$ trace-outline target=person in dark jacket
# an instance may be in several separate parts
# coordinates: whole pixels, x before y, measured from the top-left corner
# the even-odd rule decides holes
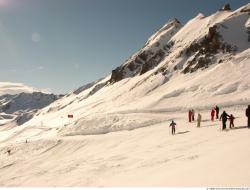
[[[225,130],[226,129],[226,125],[227,119],[230,117],[224,110],[220,117],[220,120],[222,120],[222,130]]]
[[[176,123],[172,120],[172,121],[169,126],[170,127],[172,128],[172,135],[176,135],[175,134]]]
[[[250,105],[248,105],[248,108],[246,110],[246,117],[248,117],[248,125],[247,125],[249,129],[250,127]]]
[[[191,113],[192,111],[192,121],[196,120],[195,119],[195,112],[192,108]]]
[[[215,109],[216,113],[216,119],[219,119],[219,107],[216,105]]]

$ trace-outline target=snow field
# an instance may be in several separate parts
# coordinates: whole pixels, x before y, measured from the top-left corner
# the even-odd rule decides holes
[[[201,186],[249,186],[250,178],[249,158],[250,154],[250,130],[244,127],[246,123],[246,119],[244,115],[243,107],[239,107],[228,110],[227,108],[228,113],[233,113],[236,117],[235,124],[237,128],[224,132],[220,132],[220,121],[213,122],[209,121],[209,111],[202,112],[203,120],[201,128],[196,128],[196,123],[187,123],[187,113],[170,113],[165,115],[166,121],[143,128],[100,135],[68,136],[47,137],[40,140],[34,139],[29,139],[27,144],[23,141],[18,143],[11,141],[5,144],[1,143],[0,186],[96,186],[125,186],[129,187],[134,186],[146,187],[153,186]],[[173,117],[177,123],[177,134],[174,136],[170,135],[168,126]],[[6,155],[7,147],[12,150],[11,156]],[[148,113],[140,116],[143,117],[149,117]]]

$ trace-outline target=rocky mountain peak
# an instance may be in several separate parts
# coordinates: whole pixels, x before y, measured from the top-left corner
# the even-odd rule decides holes
[[[145,44],[142,49],[137,52],[121,66],[112,71],[110,82],[110,83],[114,83],[128,77],[132,77],[136,75],[141,75],[145,73],[153,68],[158,65],[169,52],[171,48],[174,44],[174,42],[170,40],[172,36],[173,36],[183,27],[178,19],[175,18],[170,20],[162,27],[155,33],[151,36]]]
[[[228,3],[224,5],[220,10],[225,11],[230,11],[231,9],[230,4]]]

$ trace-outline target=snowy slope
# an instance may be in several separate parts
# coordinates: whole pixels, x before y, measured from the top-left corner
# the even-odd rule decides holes
[[[207,17],[200,13],[183,26],[177,19],[170,20],[158,31],[150,37],[143,47],[105,78],[82,87],[57,100],[37,113],[33,118],[19,127],[13,128],[8,127],[0,132],[0,145],[2,154],[0,165],[0,173],[8,175],[0,175],[0,185],[37,186],[80,186],[191,186],[249,186],[250,176],[249,159],[249,129],[245,129],[246,121],[244,113],[245,109],[250,102],[250,77],[249,4],[234,11],[222,9]],[[209,121],[209,111],[214,105],[219,105],[224,110],[235,115],[237,130],[221,133],[219,120],[213,123]],[[202,129],[194,128],[195,123],[190,124],[186,122],[187,110],[193,108],[197,112],[201,112],[203,116]],[[168,133],[168,124],[173,119],[177,122],[179,134],[172,138]],[[8,148],[14,151],[10,158],[6,153]],[[68,118],[69,114],[73,114],[73,118]],[[233,150],[237,150],[237,154],[233,154]]]
[[[168,121],[131,131],[122,131],[105,135],[91,136],[58,137],[54,138],[49,137],[40,139],[39,135],[32,139],[16,142],[11,139],[7,142],[0,144],[0,186],[31,187],[56,187],[119,187],[222,187],[246,187],[250,186],[250,167],[249,163],[250,149],[250,130],[245,128],[241,128],[246,122],[242,109],[230,109],[228,113],[234,113],[237,118],[235,122],[236,129],[225,132],[219,130],[220,124],[219,120],[213,123],[209,122],[209,112],[201,112],[203,119],[201,128],[196,128],[196,123],[188,124],[186,121],[186,113],[159,113],[157,114],[145,113],[141,117],[150,117],[155,118],[156,115],[169,120],[176,117],[177,127],[177,136],[169,136]],[[52,133],[53,129],[46,128],[41,126],[36,128],[41,134],[46,131]],[[26,134],[30,133],[32,129],[27,127]],[[10,156],[6,153],[7,149],[12,151]]]
[[[147,112],[172,111],[180,110],[185,111],[191,107],[199,109],[207,109],[216,104],[223,106],[244,105],[250,102],[249,78],[250,70],[250,48],[250,44],[247,39],[247,33],[245,29],[245,24],[249,18],[248,12],[241,10],[248,10],[249,4],[234,11],[218,11],[212,15],[207,17],[200,14],[183,26],[175,19],[169,22],[149,39],[144,47],[121,66],[122,69],[133,60],[135,60],[140,53],[148,49],[153,52],[161,50],[162,46],[172,40],[173,44],[169,49],[160,63],[143,74],[138,74],[130,76],[126,75],[123,80],[111,81],[113,73],[95,84],[91,87],[76,94],[70,94],[46,108],[36,117],[22,127],[41,125],[41,121],[46,126],[56,128],[67,125],[60,131],[64,134],[100,134],[115,131],[131,129],[150,125],[156,121],[146,118],[138,121],[136,113]],[[75,118],[71,119],[66,118],[68,114],[73,114]],[[156,47],[153,44],[160,42],[160,46]],[[126,113],[131,114],[128,120]]]

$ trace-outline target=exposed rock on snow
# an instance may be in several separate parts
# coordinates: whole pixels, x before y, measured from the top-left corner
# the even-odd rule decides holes
[[[174,41],[170,41],[171,37],[175,35],[180,29],[182,26],[178,20],[176,19],[172,19],[174,20],[171,20],[166,24],[157,32],[151,36],[142,49],[136,53],[121,66],[112,71],[110,82],[113,83],[117,82],[125,78],[143,74],[148,71],[155,67],[163,60],[164,56],[166,56],[170,53],[171,49],[171,48],[174,44]]]
[[[230,11],[231,10],[230,5],[228,2],[227,4],[225,4],[221,10],[226,11]]]

